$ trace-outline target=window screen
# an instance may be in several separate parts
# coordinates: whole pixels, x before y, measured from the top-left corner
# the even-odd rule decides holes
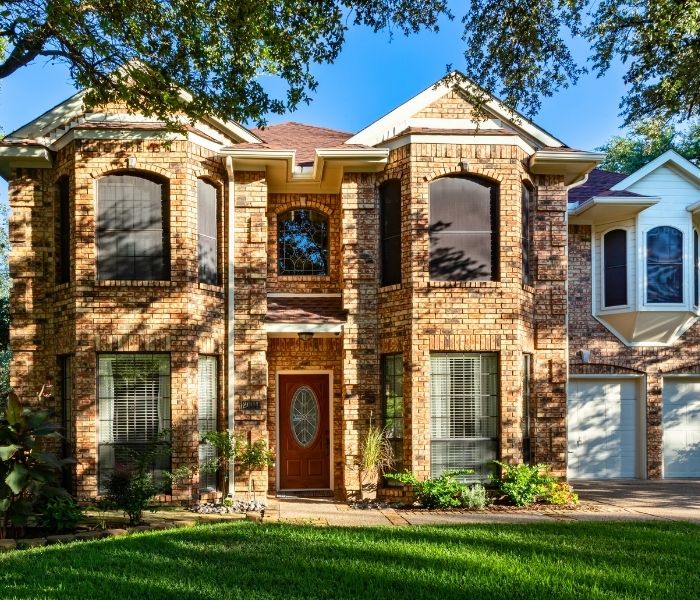
[[[386,286],[401,283],[401,186],[400,181],[392,180],[383,183],[380,188],[380,219],[382,264],[381,269],[381,285]]]
[[[604,240],[604,307],[623,306],[628,303],[627,294],[627,232],[621,228],[605,233]]]
[[[135,280],[164,280],[169,278],[169,245],[167,203],[164,185],[145,178],[129,175],[109,175],[98,180],[97,227],[98,279]]]
[[[528,185],[522,184],[521,189],[522,193],[521,204],[522,244],[521,242],[522,262],[522,280],[524,284],[531,284],[531,279],[530,254],[531,252],[531,225],[530,221],[531,195]]]
[[[485,479],[494,471],[491,462],[497,458],[498,434],[498,359],[496,354],[431,353],[431,476],[436,477],[446,471],[469,468],[476,472],[470,479]]]
[[[217,191],[214,186],[199,179],[197,183],[198,197],[198,246],[199,268],[199,282],[216,285],[218,281],[218,235],[217,218],[218,210]]]
[[[58,356],[59,378],[59,387],[61,398],[62,408],[61,415],[62,419],[63,453],[63,458],[72,458],[74,454],[73,445],[74,441],[73,414],[73,357],[69,355]],[[72,468],[65,468],[63,471],[63,485],[65,489],[72,490]]]
[[[382,380],[383,388],[383,408],[384,426],[393,449],[394,457],[394,472],[400,472],[404,470],[403,457],[404,402],[403,393],[403,354],[398,354],[383,356]]]
[[[430,224],[429,228],[430,242],[430,278],[434,280],[458,281],[471,280],[496,280],[498,275],[498,185],[480,179],[468,177],[446,177],[430,183]]]
[[[70,281],[70,209],[69,178],[66,176],[62,176],[57,183],[58,204],[57,208],[58,226],[56,232],[56,246],[55,250],[56,266],[56,270],[55,275],[57,284],[66,283]]]
[[[135,457],[158,444],[168,445],[171,416],[170,391],[170,364],[168,355],[158,354],[124,354],[100,354],[98,361],[99,472],[101,493],[105,490],[105,485],[114,468],[128,468],[134,464]],[[151,464],[155,479],[162,481],[162,471],[170,469],[170,458],[165,452]]]
[[[217,430],[217,358],[212,356],[200,356],[198,363],[198,431],[201,438],[204,434]],[[216,490],[216,472],[203,472],[202,467],[206,464],[216,459],[216,450],[211,444],[200,441],[199,450],[199,464],[200,468],[199,481],[200,491]]]
[[[683,235],[679,230],[668,226],[661,226],[650,230],[647,234],[647,303],[683,303]]]
[[[283,213],[278,216],[278,262],[280,275],[327,275],[328,248],[328,220],[322,213],[308,209],[295,209]]]

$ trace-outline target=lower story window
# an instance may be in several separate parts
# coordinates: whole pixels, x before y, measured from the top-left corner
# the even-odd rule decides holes
[[[217,359],[213,356],[200,356],[198,364],[198,431],[201,439],[207,432],[217,431]],[[216,489],[216,473],[203,468],[216,459],[216,450],[211,444],[200,441],[199,450],[199,487],[201,491],[212,491]]]
[[[62,411],[61,410],[63,441],[63,458],[72,458],[74,454],[73,446],[74,442],[73,427],[73,412],[72,408],[73,400],[73,357],[70,355],[63,355],[58,357],[59,367],[59,383]],[[67,468],[63,470],[63,485],[67,490],[72,490],[72,469]]]
[[[447,471],[462,469],[472,469],[475,473],[466,479],[486,479],[493,470],[493,461],[497,458],[498,436],[498,358],[496,353],[433,353],[431,359],[431,476],[436,477]]]
[[[403,387],[403,356],[398,354],[384,356],[382,368],[383,400],[383,423],[394,453],[394,462],[393,471],[400,472],[404,470],[403,459],[403,438],[404,416]]]
[[[99,474],[99,493],[106,492],[106,485],[114,469],[131,469],[138,457],[158,444],[169,445],[169,434],[171,419],[170,384],[170,359],[168,354],[99,354],[98,363]],[[170,469],[170,457],[164,448],[164,452],[155,452],[156,458],[152,461],[151,469],[156,481],[163,481],[163,472]]]

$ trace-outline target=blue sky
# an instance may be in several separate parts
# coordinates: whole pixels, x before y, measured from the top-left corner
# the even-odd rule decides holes
[[[433,83],[445,74],[447,63],[458,69],[464,64],[460,22],[458,18],[454,22],[444,21],[439,34],[427,33],[406,37],[397,33],[393,39],[386,33],[375,34],[365,28],[352,28],[340,57],[333,65],[320,65],[313,68],[319,84],[312,103],[289,115],[270,117],[271,123],[289,120],[299,121],[354,132],[362,128]],[[572,147],[589,150],[601,145],[612,136],[620,133],[619,102],[625,90],[622,80],[623,68],[618,64],[602,79],[587,74],[576,86],[543,101],[542,110],[534,118],[535,122]],[[74,91],[65,66],[41,61],[24,68],[2,82],[0,89],[0,128],[7,134],[70,96]],[[585,58],[587,49],[582,43],[575,48],[579,56]],[[6,185],[0,185],[0,199],[6,197]]]

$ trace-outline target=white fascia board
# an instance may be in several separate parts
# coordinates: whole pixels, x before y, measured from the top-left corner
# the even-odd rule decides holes
[[[69,98],[55,106],[36,118],[7,135],[5,139],[38,139],[44,137],[47,133],[69,121],[79,115],[84,111],[83,99],[87,91],[83,90],[75,94]]]
[[[646,165],[611,187],[610,189],[616,191],[625,190],[658,168],[670,162],[699,185],[700,183],[700,169],[691,162],[673,150],[669,150]]]
[[[637,207],[641,206],[645,209],[658,203],[661,199],[658,197],[642,197],[636,198],[627,196],[615,197],[608,196],[600,197],[596,196],[587,200],[583,203],[574,208],[569,209],[569,215],[574,216],[580,215],[590,209],[597,206],[603,207],[608,206],[621,207],[626,206],[633,207]]]
[[[531,155],[535,152],[535,148],[530,145],[520,137],[516,135],[510,136],[505,135],[499,136],[456,135],[444,134],[416,133],[410,133],[393,139],[387,142],[382,143],[381,147],[389,150],[393,150],[406,145],[419,143],[438,144],[479,145],[514,145],[519,147],[529,155]]]
[[[594,162],[597,164],[603,161],[606,155],[604,153],[581,151],[567,151],[545,150],[537,150],[531,158],[531,163],[534,165],[540,164],[555,163],[559,164],[563,163],[588,162]]]
[[[444,81],[449,79],[456,74],[453,72],[447,77],[432,85],[385,115],[362,130],[349,139],[344,143],[374,146],[398,134],[407,127],[411,117],[451,91],[455,86]],[[544,146],[560,147],[565,146],[562,142],[533,123],[515,111],[510,110],[494,97],[490,95],[490,99],[484,104],[485,108],[499,118],[513,127],[522,131]],[[462,81],[456,86],[469,93],[475,94],[482,93],[478,86],[460,74]]]
[[[700,211],[700,201],[697,202],[692,204],[686,207],[687,211],[694,214]]]
[[[262,143],[263,140],[254,135],[254,134],[240,124],[230,121],[225,121],[216,117],[205,117],[203,121],[232,138],[242,142],[253,143]]]
[[[0,146],[0,177],[9,180],[10,169],[14,167],[39,168],[51,168],[53,164],[51,154],[46,147],[38,146]]]
[[[343,330],[343,323],[334,324],[328,323],[319,324],[307,323],[266,323],[264,327],[265,333],[341,333]]]

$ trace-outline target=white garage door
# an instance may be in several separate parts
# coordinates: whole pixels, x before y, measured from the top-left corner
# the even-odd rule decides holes
[[[672,378],[665,378],[663,385],[663,446],[664,478],[679,478],[700,477],[700,379]]]
[[[633,478],[638,476],[637,460],[638,454],[638,386],[634,379],[572,379],[568,387],[568,477],[584,479]]]

